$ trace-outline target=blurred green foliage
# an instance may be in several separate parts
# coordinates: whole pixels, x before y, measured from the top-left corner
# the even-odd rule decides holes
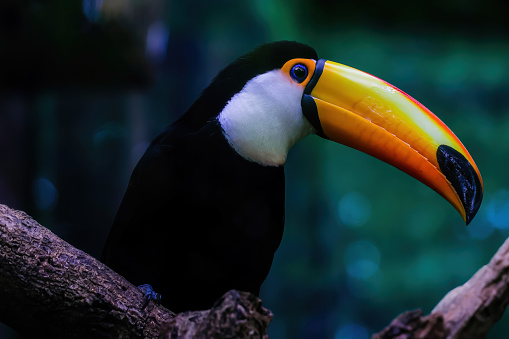
[[[451,289],[464,282],[488,260],[509,234],[509,180],[507,174],[509,147],[509,22],[506,18],[507,6],[497,1],[388,2],[331,2],[320,0],[184,1],[88,0],[77,2],[54,0],[45,2],[9,0],[0,6],[0,202],[26,211],[70,243],[98,257],[133,167],[152,138],[184,112],[218,71],[239,56],[263,42],[285,39],[308,43],[318,51],[319,56],[359,68],[392,83],[422,102],[451,128],[470,151],[484,177],[485,197],[476,219],[466,228],[457,212],[436,193],[398,170],[356,151],[312,136],[293,148],[286,164],[287,185],[287,218],[284,237],[260,296],[275,315],[269,331],[272,338],[366,338],[382,328],[401,312],[420,307],[427,313]],[[506,315],[491,332],[488,338],[504,338],[509,329]]]

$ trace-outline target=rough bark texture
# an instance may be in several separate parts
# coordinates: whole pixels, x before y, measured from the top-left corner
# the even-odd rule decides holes
[[[266,330],[273,316],[270,310],[263,307],[260,299],[247,292],[230,291],[217,301],[211,310],[192,312],[186,312],[178,314],[176,318],[171,319],[164,327],[161,337],[169,339],[178,338],[186,339],[199,338],[260,338],[267,339]]]
[[[194,313],[176,315],[162,306],[150,302],[145,309],[141,309],[144,301],[142,293],[134,286],[97,260],[70,245],[39,224],[24,212],[13,210],[4,205],[0,205],[0,321],[28,337],[75,338],[159,338],[162,324],[168,323],[165,328],[175,330],[179,335],[170,338],[212,337],[212,333],[230,333],[230,337],[240,338],[263,337],[272,316],[271,312],[262,307],[259,299],[247,293],[230,291],[209,311],[204,311],[204,319],[198,319]]]
[[[158,337],[160,325],[169,320],[174,314],[159,305],[150,304],[142,311],[143,295],[139,290],[99,261],[63,241],[23,212],[13,210],[0,204],[0,301],[0,320],[24,335],[36,337],[40,335],[64,338],[92,337],[97,338],[112,338]]]
[[[463,285],[452,290],[442,299],[428,316],[423,317],[420,310],[404,313],[396,318],[390,325],[378,334],[373,335],[373,339],[384,339],[395,338],[400,339],[413,338],[417,339],[454,338],[484,338],[495,322],[501,318],[509,302],[509,239],[507,239],[488,264],[484,266],[479,270]]]
[[[372,336],[372,339],[414,339],[427,338],[431,339],[436,338],[446,338],[447,332],[442,315],[437,313],[432,314],[423,317],[422,312],[419,308],[418,310],[404,312],[392,321],[390,325],[380,332]]]

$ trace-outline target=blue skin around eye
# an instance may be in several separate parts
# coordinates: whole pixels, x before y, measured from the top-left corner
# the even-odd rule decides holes
[[[291,68],[290,74],[293,79],[300,83],[302,83],[306,78],[308,74],[307,68],[303,65],[301,64],[297,64]],[[303,70],[304,71],[304,75],[302,76],[298,76],[296,73],[296,71],[300,72],[300,70]]]

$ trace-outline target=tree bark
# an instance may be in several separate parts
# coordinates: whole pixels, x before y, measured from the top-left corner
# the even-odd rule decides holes
[[[168,332],[179,334],[170,338],[210,337],[214,333],[222,334],[230,333],[230,338],[240,338],[263,337],[272,316],[270,311],[262,307],[259,299],[245,292],[230,291],[209,311],[183,313],[178,316],[162,306],[151,302],[143,310],[144,297],[137,288],[99,261],[67,243],[39,224],[24,212],[13,210],[4,205],[0,205],[0,321],[27,337],[76,338],[159,338],[163,324]]]
[[[161,338],[167,339],[222,338],[220,339],[235,338],[257,338],[268,339],[266,331],[273,316],[269,310],[263,307],[260,299],[247,292],[240,292],[232,290],[217,301],[212,309],[203,311],[184,312],[179,314],[166,323],[161,332]]]

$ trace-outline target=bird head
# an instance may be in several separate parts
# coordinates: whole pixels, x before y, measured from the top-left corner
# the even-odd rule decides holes
[[[244,158],[266,166],[276,166],[285,164],[288,151],[295,142],[312,133],[371,155],[413,176],[440,194],[456,208],[468,225],[480,207],[483,193],[483,184],[478,168],[469,153],[460,141],[442,121],[423,105],[406,93],[383,80],[364,72],[329,60],[319,59],[313,49],[303,44],[285,41],[267,44],[240,58],[222,71],[205,91],[195,105],[214,102],[219,112],[217,118],[230,145]]]

